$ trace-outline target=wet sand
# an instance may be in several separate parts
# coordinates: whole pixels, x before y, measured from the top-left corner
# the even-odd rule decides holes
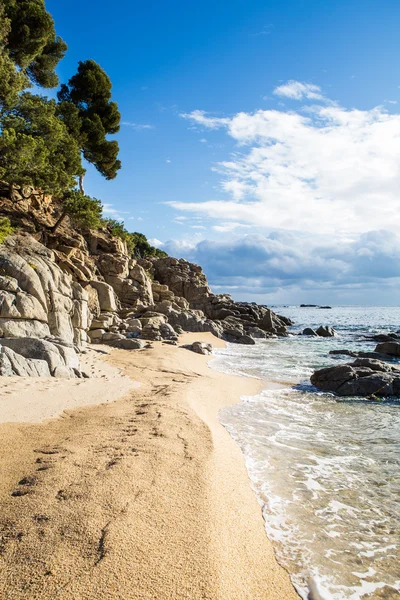
[[[0,599],[5,600],[184,600],[298,600],[287,574],[276,562],[272,547],[265,534],[261,510],[251,489],[241,452],[217,419],[218,409],[260,391],[261,382],[214,372],[207,367],[208,357],[198,355],[184,348],[155,343],[153,348],[136,351],[114,350],[105,358],[108,376],[102,378],[101,365],[96,363],[97,377],[74,387],[73,410],[71,404],[70,382],[44,380],[32,382],[33,387],[48,384],[45,393],[29,393],[29,380],[0,380],[0,407],[2,416],[12,415],[13,422],[0,423]],[[209,334],[184,334],[181,343],[202,339],[217,345],[221,342]]]

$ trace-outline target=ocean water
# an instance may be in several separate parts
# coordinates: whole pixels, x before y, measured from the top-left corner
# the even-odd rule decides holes
[[[254,347],[229,344],[226,349],[219,350],[209,365],[218,370],[271,380],[284,384],[281,389],[263,392],[257,396],[243,398],[240,404],[221,410],[220,420],[240,446],[244,454],[252,484],[262,507],[267,533],[274,544],[279,561],[290,573],[294,584],[302,598],[307,599],[309,579],[313,580],[324,600],[400,599],[400,400],[373,402],[357,398],[342,400],[330,394],[317,392],[310,384],[309,377],[315,369],[353,360],[349,357],[328,356],[329,350],[337,348],[373,350],[376,344],[365,339],[366,335],[400,329],[400,309],[385,307],[336,307],[331,310],[291,307],[277,307],[276,312],[290,317],[296,324],[290,329],[294,335],[307,326],[332,325],[339,334],[334,339],[296,337],[260,341]]]

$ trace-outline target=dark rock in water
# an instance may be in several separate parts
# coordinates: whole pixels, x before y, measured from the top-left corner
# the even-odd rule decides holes
[[[310,304],[302,304],[301,303],[300,308],[310,308],[327,309],[332,309],[332,307],[327,305],[322,306],[318,305]]]
[[[320,326],[316,331],[317,335],[321,337],[334,337],[336,333],[334,329],[332,327],[326,326]]]
[[[382,343],[383,342],[391,342],[394,340],[398,339],[400,337],[395,333],[389,333],[387,334],[379,334],[372,336],[372,340]]]
[[[314,386],[323,391],[336,393],[339,396],[355,396],[366,397],[375,396],[379,397],[400,396],[400,370],[379,360],[358,358],[354,362],[327,368],[316,371],[311,377],[311,382]]]
[[[317,308],[322,309],[332,309],[332,307],[327,305],[328,306],[320,306]]]
[[[380,352],[375,352],[353,351],[346,349],[338,349],[336,350],[332,350],[328,353],[331,355],[344,355],[352,357],[376,359],[382,361],[393,361],[395,357],[388,355],[386,355]]]
[[[392,341],[393,342],[385,342],[381,343],[376,346],[375,351],[384,354],[397,357],[400,357],[400,343]]]
[[[305,328],[302,333],[302,335],[316,337],[318,337],[318,335],[316,331],[311,328]]]
[[[288,326],[294,325],[294,322],[288,317],[281,315],[277,315],[277,318],[278,316],[280,320]]]

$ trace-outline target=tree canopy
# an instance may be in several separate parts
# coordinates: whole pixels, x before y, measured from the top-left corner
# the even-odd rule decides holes
[[[114,179],[122,164],[118,158],[119,146],[117,141],[107,139],[106,135],[118,133],[120,126],[120,114],[117,104],[111,101],[111,81],[103,69],[93,59],[79,63],[78,72],[69,80],[68,85],[63,84],[58,95],[60,110],[71,133],[78,138],[85,159],[90,163],[107,179]]]
[[[46,88],[56,87],[58,83],[58,78],[55,72],[56,65],[64,56],[67,50],[67,45],[56,33],[53,19],[46,9],[44,0],[3,0],[5,15],[9,20],[9,31],[7,37],[7,50],[10,58],[30,79],[33,83]]]
[[[3,110],[14,105],[18,99],[18,93],[28,86],[28,80],[22,71],[17,70],[14,63],[10,57],[7,48],[7,40],[11,26],[10,20],[6,17],[4,4],[0,4],[0,93],[0,116]]]
[[[95,229],[99,227],[101,223],[102,209],[102,205],[101,201],[83,194],[77,190],[71,190],[64,195],[63,202],[63,212],[53,227],[53,232],[55,232],[67,215],[68,215],[73,223],[80,228]]]
[[[82,228],[95,228],[102,226],[125,241],[130,252],[136,256],[160,256],[166,254],[151,246],[143,234],[127,232],[122,222],[102,218],[102,203],[77,189],[77,180],[81,181],[85,171],[81,158],[89,162],[107,179],[114,179],[121,167],[118,141],[108,138],[119,131],[121,118],[117,103],[112,100],[112,84],[106,72],[93,60],[79,61],[77,73],[61,86],[56,100],[26,91],[34,85],[43,88],[58,87],[56,67],[66,53],[67,45],[56,33],[53,18],[46,9],[45,0],[0,0],[0,179],[9,183],[10,187],[28,185],[55,195],[62,200],[62,212],[52,229],[56,231],[67,215],[76,226]],[[9,230],[7,221],[0,223],[6,234]]]
[[[78,142],[69,133],[64,123],[58,116],[58,109],[55,101],[25,92],[20,97],[17,103],[12,109],[5,111],[1,120],[0,143],[0,178],[14,185],[31,185],[44,191],[57,194],[76,186],[76,180],[84,171],[82,166]]]

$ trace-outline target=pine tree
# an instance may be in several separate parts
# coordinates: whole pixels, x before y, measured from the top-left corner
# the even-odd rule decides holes
[[[99,227],[102,213],[102,206],[101,201],[83,194],[77,190],[71,190],[64,195],[63,200],[63,209],[62,213],[52,228],[53,234],[65,219],[68,215],[72,221],[73,224],[81,228],[85,228],[90,229]]]
[[[18,102],[12,109],[4,111],[1,121],[0,146],[0,179],[9,182],[11,186],[18,185],[32,185],[37,189],[57,194],[75,186],[76,178],[83,174],[84,170],[82,166],[80,151],[78,142],[68,131],[66,126],[59,117],[57,103],[42,97],[25,92],[20,97]]]
[[[78,72],[69,80],[68,85],[62,85],[58,97],[60,104],[60,110],[71,133],[77,135],[84,158],[90,163],[107,179],[114,179],[122,164],[118,158],[119,146],[115,140],[108,140],[106,135],[118,133],[120,125],[120,115],[117,104],[111,101],[111,81],[103,69],[93,59],[79,63]],[[77,116],[80,120],[79,134],[76,133],[79,126]],[[71,105],[75,107],[78,112],[74,112]]]
[[[7,38],[7,50],[10,58],[30,79],[33,83],[46,88],[56,87],[58,83],[58,78],[55,72],[56,66],[66,53],[67,45],[56,33],[53,19],[46,9],[44,0],[3,0],[5,16],[9,20],[10,28]]]

